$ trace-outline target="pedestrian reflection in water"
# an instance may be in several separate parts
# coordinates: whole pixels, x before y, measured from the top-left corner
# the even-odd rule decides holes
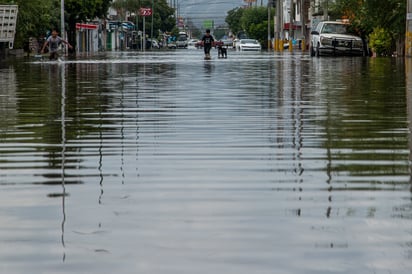
[[[211,62],[209,61],[204,63],[204,68],[205,72],[209,78],[211,75],[209,74],[211,74],[213,70],[213,66]]]

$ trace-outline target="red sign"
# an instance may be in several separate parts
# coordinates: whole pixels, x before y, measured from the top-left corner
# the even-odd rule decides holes
[[[152,9],[150,8],[140,8],[139,11],[139,15],[142,16],[151,16],[152,14]]]
[[[98,25],[92,24],[76,23],[76,29],[98,29]]]
[[[299,26],[300,25],[292,24],[292,29],[295,30],[302,28]],[[290,23],[284,23],[284,29],[287,30],[289,29],[290,25]]]

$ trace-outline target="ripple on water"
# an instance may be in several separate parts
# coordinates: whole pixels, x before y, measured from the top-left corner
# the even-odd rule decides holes
[[[12,244],[15,249],[0,249],[0,264],[11,273],[33,272],[174,273],[372,273],[380,272],[409,273],[411,248],[410,146],[404,69],[401,64],[391,61],[356,58],[311,58],[300,53],[241,53],[229,50],[229,59],[204,62],[200,49],[158,52],[116,52],[76,59],[67,58],[58,64],[46,61],[15,62],[8,66],[0,65],[0,94],[0,220],[0,244]]]

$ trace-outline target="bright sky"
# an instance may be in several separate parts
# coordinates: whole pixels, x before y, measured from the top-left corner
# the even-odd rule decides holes
[[[239,7],[245,4],[244,0],[207,0],[209,1],[201,0],[176,0],[177,5],[180,6],[180,16],[191,20],[195,25],[201,25],[204,20],[212,19],[215,20],[215,25],[223,23],[228,11],[234,8]],[[257,5],[267,5],[267,0],[257,0]]]

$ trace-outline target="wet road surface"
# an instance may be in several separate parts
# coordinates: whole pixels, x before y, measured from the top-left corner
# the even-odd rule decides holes
[[[412,268],[412,210],[410,158],[411,150],[409,123],[407,73],[403,59],[311,58],[300,53],[240,53],[229,50],[227,59],[218,59],[215,51],[213,60],[204,62],[201,50],[179,50],[163,52],[117,52],[56,62],[29,59],[0,64],[0,271],[6,273],[237,273],[409,273]]]

